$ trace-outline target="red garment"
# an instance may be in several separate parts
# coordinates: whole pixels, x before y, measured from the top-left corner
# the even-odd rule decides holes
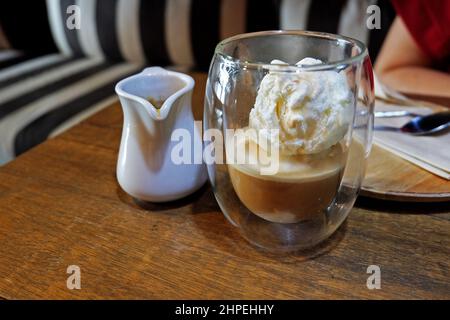
[[[392,0],[394,6],[399,16],[400,16],[418,45],[422,50],[432,61],[438,67],[450,71],[450,0]]]

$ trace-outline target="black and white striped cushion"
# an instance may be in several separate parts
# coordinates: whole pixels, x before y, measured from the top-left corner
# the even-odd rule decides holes
[[[206,70],[216,45],[223,38],[240,33],[264,30],[285,29],[304,29],[342,34],[353,37],[369,44],[373,58],[377,54],[381,40],[385,35],[394,16],[389,0],[212,0],[202,0],[47,0],[51,29],[56,43],[61,52],[74,55],[101,56],[111,60],[123,60],[154,65],[175,65]],[[367,7],[377,2],[382,8],[382,29],[373,31],[366,29]],[[70,30],[64,26],[67,18],[66,8],[74,4],[81,8],[81,30]]]
[[[56,132],[61,132],[65,128],[78,122],[109,104],[116,99],[114,93],[114,85],[121,79],[140,70],[144,66],[123,62],[114,62],[95,57],[72,57],[60,54],[52,54],[30,59],[20,64],[2,69],[0,75],[0,163],[5,163],[21,153],[41,142]]]
[[[395,15],[389,0],[207,0],[36,0],[27,5],[27,10],[23,10],[21,1],[0,1],[0,21],[2,28],[13,48],[25,52],[28,57],[58,51],[64,54],[82,56],[101,56],[114,61],[124,60],[136,63],[145,63],[153,65],[177,65],[190,68],[194,67],[205,70],[209,64],[215,45],[222,39],[239,33],[263,30],[280,29],[304,29],[342,34],[356,38],[368,44],[373,61]],[[381,29],[377,30],[366,29],[367,7],[372,4],[378,4],[381,9]],[[72,5],[78,5],[81,11],[81,30],[71,30],[66,27],[66,22],[70,15],[66,9]]]
[[[2,28],[13,48],[22,51],[28,56],[35,56],[58,51],[67,55],[104,57],[109,60],[118,61],[122,60],[153,65],[175,65],[206,70],[215,46],[222,39],[239,33],[263,30],[280,29],[304,29],[342,34],[356,38],[368,44],[373,61],[395,15],[389,0],[207,0],[36,0],[29,3],[25,11],[20,1],[0,1],[0,21]],[[366,29],[367,7],[372,4],[378,4],[381,8],[382,25],[380,30],[370,30]],[[81,10],[81,30],[71,30],[66,27],[66,20],[70,17],[66,9],[72,5],[78,5]]]

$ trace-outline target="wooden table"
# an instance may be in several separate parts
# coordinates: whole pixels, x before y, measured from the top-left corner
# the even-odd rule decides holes
[[[119,105],[115,104],[67,132],[38,146],[0,169],[0,297],[6,299],[39,298],[132,298],[171,299],[212,298],[251,299],[284,298],[291,299],[316,298],[450,298],[450,204],[409,204],[360,199],[347,220],[336,234],[307,259],[301,254],[281,256],[266,253],[249,245],[223,217],[208,185],[187,199],[171,203],[139,205],[121,190],[116,181],[115,168],[122,123],[122,115]],[[81,270],[81,290],[68,290],[66,285],[68,265],[78,265]],[[369,290],[366,286],[368,265],[378,265],[381,269],[381,290]],[[197,74],[194,106],[196,119],[201,119],[205,76]]]

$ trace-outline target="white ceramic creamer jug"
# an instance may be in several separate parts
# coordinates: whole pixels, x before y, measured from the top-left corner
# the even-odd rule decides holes
[[[188,75],[163,69],[159,67],[151,67],[144,70],[140,73],[127,78],[119,82],[115,88],[120,100],[124,116],[124,121],[117,166],[117,178],[122,189],[135,198],[146,201],[159,202],[174,200],[184,197],[200,188],[205,182],[207,178],[206,168],[203,162],[194,161],[194,152],[202,151],[201,129],[195,126],[192,111],[191,102],[194,80]],[[178,160],[173,161],[173,148],[181,143],[177,140],[171,141],[172,134],[176,129],[184,130],[185,134],[189,133],[192,159],[189,163],[184,162],[180,164]],[[162,102],[162,107],[154,106],[155,101]]]

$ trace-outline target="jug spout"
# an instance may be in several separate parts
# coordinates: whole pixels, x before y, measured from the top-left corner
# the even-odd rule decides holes
[[[176,102],[181,99],[186,95],[190,96],[194,87],[194,80],[189,76],[185,74],[167,70],[160,67],[150,67],[145,69],[140,73],[127,78],[119,82],[116,86],[116,92],[121,99],[123,98],[135,101],[145,109],[153,120],[163,120],[167,118]]]
[[[190,76],[158,67],[151,67],[144,70],[140,73],[120,81],[115,88],[120,100],[124,116],[124,120],[117,166],[117,178],[121,188],[137,199],[157,202],[173,200],[186,196],[201,187],[206,181],[207,176],[205,165],[201,163],[193,163],[180,164],[173,161],[173,150],[180,142],[171,140],[173,132],[179,129],[187,130],[192,138],[193,144],[202,145],[200,128],[195,126],[191,104],[192,93],[194,86],[194,81]]]

